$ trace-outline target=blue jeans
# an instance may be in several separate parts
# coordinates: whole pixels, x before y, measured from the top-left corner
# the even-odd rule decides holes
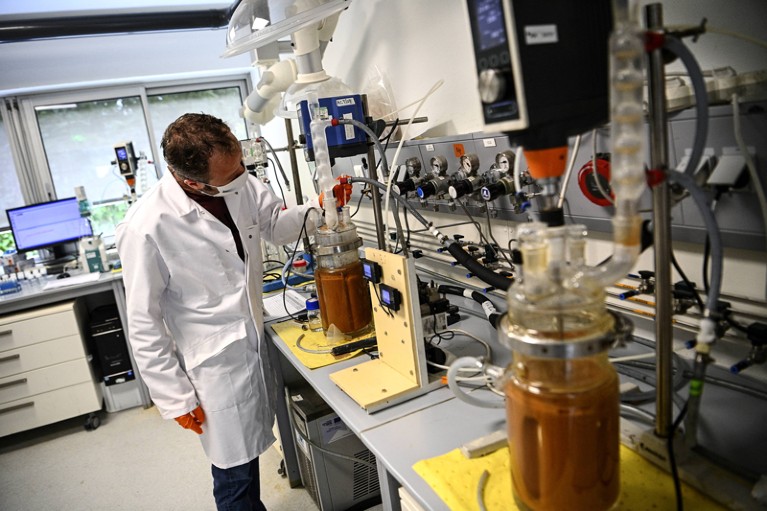
[[[218,511],[267,511],[260,499],[259,463],[257,457],[248,463],[227,469],[221,469],[212,465],[213,485],[213,493]]]

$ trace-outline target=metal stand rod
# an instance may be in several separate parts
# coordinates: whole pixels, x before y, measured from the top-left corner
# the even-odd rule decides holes
[[[667,179],[652,189],[653,205],[653,225],[654,245],[656,317],[655,321],[657,382],[656,399],[656,415],[655,434],[660,437],[668,437],[673,420],[672,395],[673,391],[672,376],[673,332],[672,326],[671,243],[670,194]],[[651,168],[666,173],[668,166],[668,141],[665,90],[665,72],[661,49],[656,49],[649,54],[648,62],[650,146]],[[645,6],[645,21],[649,30],[662,30],[663,26],[662,4],[656,3]]]
[[[289,154],[290,160],[296,200],[297,205],[303,204],[303,197],[296,155],[295,156],[296,143],[294,139],[292,124],[290,119],[285,119],[286,133],[288,141],[287,149]]]
[[[383,218],[381,204],[381,195],[375,187],[371,187],[374,218],[378,248],[381,250],[386,250],[386,234],[384,230]],[[368,161],[368,178],[379,181],[374,150],[373,145],[369,146],[367,155]],[[365,115],[367,116],[368,109],[366,96],[363,96],[363,104]],[[393,168],[390,172],[394,172]],[[397,214],[396,209],[394,214]]]

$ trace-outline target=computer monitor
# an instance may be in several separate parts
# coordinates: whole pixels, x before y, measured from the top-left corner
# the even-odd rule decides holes
[[[8,219],[18,252],[25,252],[41,249],[49,249],[53,254],[53,258],[58,260],[71,258],[77,255],[77,242],[80,238],[92,235],[92,230],[89,220],[81,216],[77,197],[63,199],[40,203],[6,210]]]

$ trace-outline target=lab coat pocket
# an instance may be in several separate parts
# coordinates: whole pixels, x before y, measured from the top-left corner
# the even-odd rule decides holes
[[[195,389],[203,410],[212,412],[229,408],[245,403],[253,398],[252,369],[247,362],[248,358],[245,353],[248,344],[243,340],[232,342],[220,353],[208,359],[189,371],[188,375]]]
[[[233,279],[224,268],[222,263],[215,253],[201,261],[200,254],[193,251],[185,251],[183,252],[173,252],[169,254],[171,272],[168,289],[172,293],[177,295],[180,301],[190,307],[205,307],[218,303],[220,294],[236,291]]]

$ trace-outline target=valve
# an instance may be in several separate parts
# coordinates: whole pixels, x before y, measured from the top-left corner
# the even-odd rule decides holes
[[[734,374],[738,374],[749,367],[756,364],[761,364],[767,361],[767,324],[757,322],[748,326],[746,330],[746,335],[751,343],[752,347],[747,357],[733,365],[729,370]]]
[[[655,274],[651,271],[644,270],[638,272],[641,280],[637,288],[620,294],[618,296],[622,301],[640,294],[653,294],[655,290]]]

